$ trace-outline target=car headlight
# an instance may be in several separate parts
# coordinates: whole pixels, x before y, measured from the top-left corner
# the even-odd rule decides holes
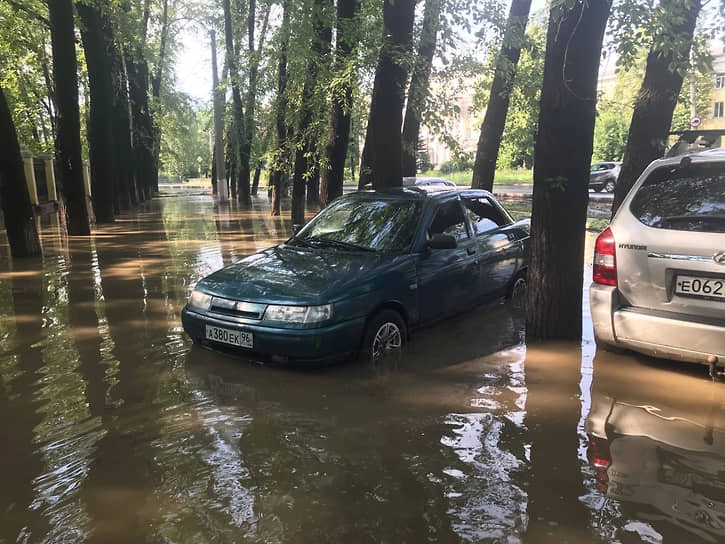
[[[198,290],[194,289],[192,292],[188,302],[189,306],[194,308],[206,311],[211,307],[212,296],[208,294]]]
[[[298,306],[276,305],[268,305],[264,315],[264,320],[306,324],[324,321],[328,319],[332,316],[332,304],[317,306]]]

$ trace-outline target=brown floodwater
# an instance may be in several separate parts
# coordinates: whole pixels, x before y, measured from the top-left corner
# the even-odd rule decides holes
[[[710,380],[704,368],[596,350],[586,304],[582,343],[525,343],[523,316],[507,303],[492,304],[416,333],[402,357],[376,366],[356,361],[317,369],[261,365],[247,359],[194,347],[181,328],[180,313],[193,282],[219,267],[286,238],[291,226],[288,218],[270,218],[264,196],[247,211],[216,207],[209,196],[179,193],[155,199],[87,238],[67,239],[53,223],[43,227],[44,259],[12,261],[3,237],[0,248],[0,542],[196,543],[215,542],[386,542],[721,542],[725,540],[725,387]],[[594,234],[587,234],[588,264]]]

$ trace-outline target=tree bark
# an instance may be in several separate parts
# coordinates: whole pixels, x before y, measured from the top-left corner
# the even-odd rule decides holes
[[[415,4],[415,0],[385,0],[383,10],[383,38],[374,81],[371,105],[361,163],[360,180],[361,187],[372,181],[373,188],[402,186],[401,126],[407,74],[405,54],[410,54]]]
[[[226,58],[226,64],[229,70],[229,78],[232,90],[232,113],[229,133],[231,137],[228,143],[228,147],[232,155],[229,159],[230,164],[233,169],[231,176],[238,188],[238,197],[240,202],[244,204],[250,204],[249,160],[243,161],[242,156],[245,147],[246,131],[240,86],[240,81],[233,37],[232,18],[230,0],[223,0],[223,6],[225,26]],[[246,168],[246,174],[241,176],[241,169]],[[246,162],[246,166],[242,166],[242,162]],[[232,193],[233,198],[237,195]]]
[[[128,80],[124,53],[117,46],[112,32],[111,37],[111,56],[113,88],[113,140],[117,161],[119,183],[115,186],[117,211],[130,210],[138,203],[134,167],[134,158],[132,149],[130,109],[128,94]]]
[[[148,67],[140,49],[136,49],[133,59],[127,62],[129,81],[129,94],[133,123],[133,150],[135,158],[135,169],[136,179],[142,200],[150,199],[153,189],[155,162],[154,157],[153,122],[150,111],[148,92]]]
[[[293,224],[301,225],[305,223],[305,191],[310,180],[314,179],[318,163],[317,154],[317,146],[318,134],[312,118],[320,110],[316,103],[314,90],[320,69],[327,60],[332,37],[332,30],[328,21],[329,15],[328,11],[332,9],[332,2],[328,0],[315,0],[313,4],[312,17],[312,39],[307,66],[307,71],[303,86],[298,141],[295,155],[291,217]]]
[[[88,71],[90,102],[90,111],[88,123],[88,137],[94,214],[97,223],[112,223],[115,217],[114,208],[114,188],[118,181],[118,172],[113,142],[113,104],[114,100],[111,59],[110,22],[99,6],[91,6],[80,2],[75,5],[82,24],[81,33]]]
[[[612,208],[613,217],[627,194],[649,163],[663,156],[672,122],[673,114],[689,62],[689,52],[691,48],[696,21],[702,6],[700,0],[684,2],[677,0],[662,0],[661,5],[663,15],[662,28],[659,35],[655,39],[647,59],[644,79],[638,94],[629,130],[629,134],[623,158],[623,162],[616,186]]]
[[[155,102],[159,101],[160,97],[162,78],[166,60],[166,46],[168,39],[170,25],[169,18],[169,7],[168,0],[163,0],[160,38],[158,62],[151,76],[152,95]],[[151,187],[154,192],[158,192],[158,174],[160,150],[161,133],[159,125],[154,121],[153,128],[154,148],[153,146],[154,162],[154,166],[152,173]],[[213,184],[217,183],[213,180]]]
[[[25,179],[23,163],[15,127],[8,104],[3,91],[0,86],[0,147],[3,151],[0,155],[0,202],[2,206],[6,231],[11,253],[14,258],[37,256],[41,254],[40,242]]]
[[[282,41],[278,66],[278,91],[276,103],[276,118],[277,146],[276,155],[270,168],[271,190],[271,216],[279,216],[281,212],[281,195],[284,178],[287,174],[287,137],[286,114],[286,91],[288,79],[287,70],[287,55],[289,43],[290,8],[290,0],[283,0],[283,20],[279,31]]]
[[[538,136],[535,149],[533,206],[531,224],[531,256],[527,318],[527,336],[546,339],[580,339],[582,328],[582,298],[585,224],[588,201],[588,183],[596,108],[596,85],[604,29],[610,12],[611,0],[577,0],[573,6],[556,5],[552,7],[548,27]]]
[[[51,37],[53,57],[53,76],[56,92],[56,142],[55,146],[59,184],[65,201],[66,223],[69,236],[85,236],[90,234],[90,228],[81,154],[80,125],[80,117],[78,101],[78,85],[72,0],[49,0],[48,5],[49,18],[51,23]]]
[[[525,32],[532,0],[513,0],[511,5],[503,39],[502,47],[497,59],[495,71],[485,115],[481,127],[473,170],[472,187],[492,191],[499,150],[509,106],[510,96],[514,84],[517,66],[525,37]]]
[[[325,156],[325,162],[330,166],[321,172],[320,199],[320,204],[324,207],[343,193],[344,168],[347,152],[351,123],[351,113],[353,93],[352,81],[346,81],[339,94],[333,96]],[[337,70],[342,70],[349,60],[353,48],[358,40],[357,32],[353,33],[352,21],[359,9],[361,4],[360,0],[337,0],[337,13],[335,65]]]
[[[223,121],[224,99],[223,92],[219,85],[216,54],[216,33],[212,29],[211,34],[212,79],[213,77],[213,97],[215,144],[216,158],[215,156],[216,172],[216,193],[219,200],[224,202],[228,199],[224,158],[223,127]]]
[[[417,57],[408,92],[408,98],[405,112],[402,139],[402,176],[415,176],[417,171],[417,152],[422,112],[428,95],[429,81],[433,57],[435,52],[441,7],[441,0],[426,0]]]

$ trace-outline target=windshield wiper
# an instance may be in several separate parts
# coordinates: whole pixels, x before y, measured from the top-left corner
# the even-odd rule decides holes
[[[304,239],[305,243],[313,242],[314,244],[321,245],[325,245],[338,248],[352,250],[370,252],[376,252],[375,249],[347,242],[336,240],[335,239],[312,236]]]
[[[289,245],[298,245],[304,247],[310,248],[314,248],[315,246],[304,239],[302,238],[294,237],[287,241],[288,246]]]

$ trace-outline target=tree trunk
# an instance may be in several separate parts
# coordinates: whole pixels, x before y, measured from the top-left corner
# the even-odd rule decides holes
[[[360,172],[360,187],[372,182],[374,188],[402,186],[401,126],[407,76],[407,61],[406,56],[410,54],[415,4],[415,0],[385,0],[383,10],[383,38],[374,81],[373,91]]]
[[[170,23],[169,20],[169,9],[168,0],[163,0],[159,51],[158,60],[154,71],[151,77],[152,94],[154,101],[158,103],[160,96],[163,71],[166,59],[166,46],[168,39]],[[153,146],[154,166],[152,171],[151,188],[154,192],[158,192],[158,175],[161,133],[159,125],[154,121],[153,130],[154,148]],[[213,181],[214,187],[216,182]]]
[[[644,169],[654,160],[663,157],[675,107],[683,82],[683,76],[686,72],[696,21],[702,5],[700,0],[685,2],[678,0],[663,0],[661,3],[663,22],[660,34],[656,37],[648,56],[644,79],[638,94],[630,126],[621,169],[615,190],[612,212],[612,217]]]
[[[245,133],[245,138],[242,143],[240,154],[241,163],[240,168],[240,176],[244,185],[249,183],[252,144],[255,133],[255,108],[257,99],[258,77],[259,64],[261,59],[261,50],[264,43],[268,27],[270,11],[269,5],[266,7],[260,37],[259,44],[255,49],[255,35],[256,1],[250,0],[247,24],[248,30],[249,78],[249,82],[245,99],[245,118],[246,122]],[[251,194],[256,196],[259,181],[257,177],[257,186],[252,185]]]
[[[78,85],[72,0],[49,0],[48,5],[53,56],[53,76],[56,90],[56,155],[60,185],[65,202],[66,222],[69,236],[85,236],[90,234],[90,229],[81,155],[80,126],[80,117],[78,101]]]
[[[233,37],[232,20],[230,0],[223,0],[223,6],[225,26],[226,59],[232,91],[232,114],[229,132],[231,136],[228,147],[231,153],[229,160],[233,168],[231,175],[236,187],[238,182],[239,201],[244,204],[250,204],[250,192],[248,158],[246,162],[246,174],[241,176],[242,162],[242,154],[245,147],[246,132],[240,87],[240,83]],[[232,199],[237,196],[233,190]]]
[[[41,255],[41,248],[31,203],[29,197],[24,173],[23,160],[21,155],[15,127],[8,104],[3,91],[0,86],[0,147],[3,151],[0,155],[0,202],[2,206],[6,231],[12,256],[17,258]]]
[[[251,192],[252,195],[256,196],[258,192],[259,183],[261,175],[262,163],[261,161],[258,161],[254,174]]]
[[[317,144],[318,136],[313,120],[314,115],[319,109],[316,103],[314,90],[316,85],[320,69],[327,60],[332,36],[332,30],[328,22],[329,16],[328,10],[332,10],[332,4],[330,0],[314,0],[312,15],[312,41],[307,66],[307,70],[303,86],[298,141],[295,157],[293,181],[292,208],[292,224],[302,225],[305,221],[305,190],[310,180],[314,179],[314,172],[317,168]]]
[[[290,0],[283,0],[283,18],[279,33],[282,38],[278,68],[278,93],[276,103],[276,117],[277,147],[276,156],[270,168],[271,190],[271,216],[279,216],[281,212],[281,195],[284,178],[287,174],[287,148],[286,103],[287,103],[286,92],[288,79],[287,70],[287,52],[289,44],[290,6]]]
[[[153,189],[155,162],[154,156],[153,123],[149,107],[148,86],[148,66],[142,55],[142,51],[138,48],[135,53],[135,58],[127,63],[129,78],[129,91],[133,123],[133,150],[135,158],[135,167],[136,180],[140,194],[143,200],[150,199]]]
[[[137,204],[138,198],[136,191],[135,174],[133,166],[134,162],[131,139],[131,130],[130,107],[128,96],[128,80],[126,72],[124,55],[111,35],[112,43],[111,51],[113,90],[114,94],[113,103],[113,139],[119,172],[119,182],[116,186],[116,197],[118,210],[129,210]]]
[[[580,339],[582,328],[582,303],[584,239],[588,198],[588,183],[596,108],[596,86],[603,35],[611,5],[611,0],[579,0],[571,7],[553,6],[549,17],[538,135],[535,151],[533,205],[531,224],[531,257],[527,319],[527,336],[546,339]]]
[[[435,52],[441,7],[441,0],[426,0],[423,19],[422,28],[417,57],[409,88],[402,135],[402,176],[415,176],[417,169],[417,152],[422,112],[428,95],[429,81],[433,57]]]
[[[225,166],[224,161],[223,122],[224,100],[223,90],[219,86],[216,53],[216,34],[213,29],[211,32],[211,47],[213,90],[213,97],[215,144],[216,156],[215,160],[216,168],[216,195],[221,202],[226,202],[228,198],[227,190]]]
[[[346,158],[351,124],[351,114],[353,91],[352,82],[346,81],[340,93],[333,96],[325,156],[325,162],[330,166],[321,172],[320,205],[325,206],[343,193],[344,166]],[[337,7],[336,50],[335,54],[336,58],[335,62],[337,71],[344,68],[358,39],[351,22],[355,15],[360,10],[360,0],[338,0]]]
[[[113,120],[114,99],[112,73],[111,49],[113,45],[110,36],[110,22],[106,14],[97,6],[93,7],[82,3],[76,3],[76,9],[82,23],[81,33],[88,71],[90,102],[90,112],[88,122],[88,137],[94,214],[97,223],[112,223],[114,219],[114,188],[118,181],[118,172],[114,147]]]
[[[525,38],[525,31],[531,5],[531,0],[513,0],[511,5],[503,39],[502,47],[497,59],[495,71],[485,115],[481,128],[473,170],[472,187],[492,191],[497,160],[509,105],[510,95],[514,84],[517,65]]]

